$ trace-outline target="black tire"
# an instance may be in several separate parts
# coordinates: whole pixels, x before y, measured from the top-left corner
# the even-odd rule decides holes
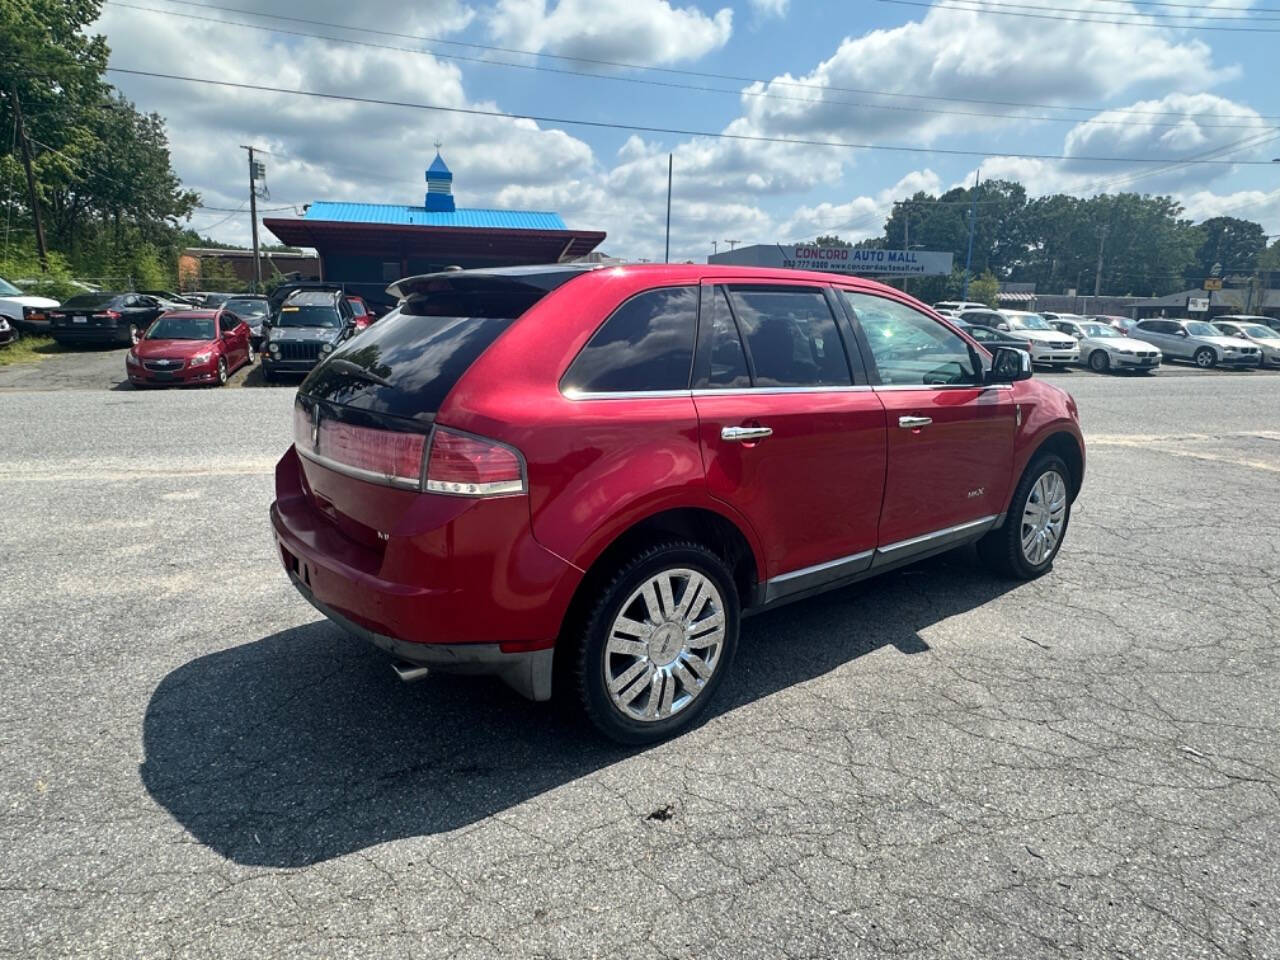
[[[1095,350],[1089,355],[1088,362],[1089,367],[1096,372],[1100,373],[1107,372],[1110,366],[1109,357],[1105,350]]]
[[[673,540],[649,546],[624,561],[598,590],[599,595],[578,635],[573,638],[573,684],[579,705],[596,728],[610,739],[623,744],[638,745],[661,741],[692,727],[702,717],[730,669],[737,644],[740,619],[740,599],[730,570],[721,558],[702,545],[690,541]],[[723,600],[724,635],[712,674],[686,707],[666,718],[648,721],[632,719],[613,703],[606,681],[607,657],[606,648],[613,625],[629,598],[649,579],[668,569],[689,569],[711,580]]]
[[[1027,467],[1011,499],[1005,523],[980,539],[977,546],[982,560],[996,573],[1019,580],[1031,580],[1041,576],[1052,568],[1052,564],[1066,537],[1069,526],[1072,505],[1070,493],[1071,474],[1063,459],[1053,454],[1041,454]],[[1033,488],[1042,475],[1052,470],[1057,472],[1067,485],[1067,501],[1061,529],[1057,542],[1042,562],[1034,564],[1025,557],[1022,547],[1022,519]]]
[[[1214,350],[1208,347],[1202,347],[1195,352],[1193,359],[1196,366],[1202,369],[1211,369],[1217,365],[1217,356]]]
[[[225,357],[219,357],[217,371],[217,379],[214,385],[219,387],[224,386],[228,380],[228,369]]]
[[[251,340],[248,346],[248,351],[246,359],[245,366],[252,366],[257,358],[257,349]]]
[[[261,367],[264,381],[268,383],[273,383],[277,382],[277,376],[274,370],[264,362]]]

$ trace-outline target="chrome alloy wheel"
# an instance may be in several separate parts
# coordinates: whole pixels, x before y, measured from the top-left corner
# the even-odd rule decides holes
[[[672,568],[652,576],[628,597],[611,625],[604,656],[604,681],[614,707],[626,717],[645,722],[664,720],[686,709],[701,693],[719,665],[725,637],[725,613],[723,597],[713,580],[689,568]]]
[[[1021,531],[1021,547],[1025,560],[1033,566],[1038,566],[1051,556],[1063,533],[1067,504],[1067,487],[1064,479],[1058,471],[1051,469],[1042,474],[1032,487],[1023,511]]]

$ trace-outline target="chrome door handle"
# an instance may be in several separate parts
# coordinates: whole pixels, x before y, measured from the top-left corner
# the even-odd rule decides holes
[[[899,428],[910,429],[917,429],[931,425],[933,421],[930,417],[910,416],[900,416],[898,422]]]
[[[723,427],[720,433],[722,440],[733,442],[747,442],[761,440],[772,436],[773,431],[770,427]]]

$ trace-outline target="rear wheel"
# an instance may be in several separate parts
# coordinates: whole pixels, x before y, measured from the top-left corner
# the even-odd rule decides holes
[[[732,575],[722,559],[700,544],[673,540],[646,548],[623,563],[603,587],[578,640],[575,675],[578,698],[590,721],[609,738],[628,745],[660,741],[690,727],[703,714],[729,668],[736,646],[739,623],[739,599]]]
[[[1109,369],[1110,363],[1108,354],[1103,350],[1095,350],[1089,356],[1088,362],[1091,369],[1097,372],[1105,372]]]
[[[979,542],[978,549],[984,561],[999,573],[1018,579],[1030,580],[1040,576],[1050,569],[1065,536],[1070,517],[1069,470],[1062,459],[1051,453],[1035,459],[1025,472],[1012,498],[1004,526],[985,535]]]
[[[1196,365],[1203,369],[1207,369],[1212,368],[1216,365],[1217,359],[1215,351],[1207,347],[1202,347],[1196,351],[1193,358]]]

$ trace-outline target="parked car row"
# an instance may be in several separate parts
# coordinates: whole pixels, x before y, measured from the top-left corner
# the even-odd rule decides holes
[[[1009,345],[1011,340],[1030,353],[1034,364],[1059,368],[1078,363],[1099,372],[1118,370],[1155,371],[1165,361],[1186,361],[1204,369],[1216,368],[1280,367],[1280,319],[1256,316],[1221,316],[1212,321],[1183,318],[1136,319],[1110,316],[1086,316],[1064,313],[993,309],[983,304],[961,301],[943,301],[933,308],[964,328],[982,342]]]

